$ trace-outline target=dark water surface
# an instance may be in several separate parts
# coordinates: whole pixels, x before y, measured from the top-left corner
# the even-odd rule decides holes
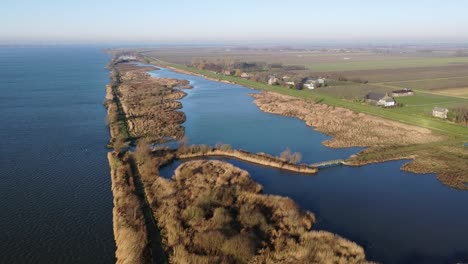
[[[456,190],[442,185],[433,174],[419,175],[399,170],[405,161],[388,162],[360,167],[341,166],[323,169],[315,176],[306,175],[278,170],[232,159],[222,159],[250,172],[252,178],[264,186],[265,193],[290,197],[303,207],[315,213],[317,218],[316,228],[333,232],[358,243],[364,247],[370,260],[388,263],[441,263],[468,262],[468,192]],[[181,74],[164,69],[151,73],[156,76],[177,78],[189,80],[195,89],[187,90],[188,96],[181,100],[187,120],[184,124],[190,143],[214,145],[219,140],[236,147],[256,152],[261,151],[276,155],[287,147],[302,153],[304,161],[310,162],[341,158],[345,158],[359,150],[358,148],[344,149],[329,149],[320,144],[328,137],[309,128],[301,120],[269,114],[262,112],[252,103],[253,99],[247,95],[253,91],[239,86],[210,81],[199,77]],[[176,162],[160,170],[163,176],[170,177],[180,162]]]
[[[110,189],[110,179],[105,146],[109,137],[105,122],[105,110],[102,105],[105,94],[105,86],[108,81],[108,71],[104,68],[109,58],[96,47],[51,47],[29,48],[0,48],[0,137],[3,143],[0,152],[0,263],[113,263],[115,247],[112,231],[112,195]]]

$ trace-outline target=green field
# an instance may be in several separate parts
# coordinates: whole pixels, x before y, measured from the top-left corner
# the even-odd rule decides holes
[[[464,105],[468,105],[468,99],[458,98],[454,97],[431,94],[417,91],[414,96],[403,97],[399,97],[395,98],[396,101],[403,104],[405,106],[400,108],[388,109],[388,110],[408,115],[417,116],[421,118],[427,118],[432,114],[432,110],[435,106],[449,108]],[[466,127],[463,129],[468,130]]]
[[[357,112],[365,113],[408,124],[415,125],[433,130],[437,132],[462,138],[464,140],[468,140],[468,128],[462,125],[452,123],[431,117],[427,111],[433,108],[435,104],[443,106],[450,104],[468,103],[468,100],[452,97],[423,94],[412,97],[400,98],[398,100],[412,106],[391,109],[387,109],[373,106],[363,103],[346,100],[315,90],[314,91],[289,89],[284,87],[272,86],[265,84],[232,76],[226,76],[208,71],[201,70],[191,67],[156,60],[150,57],[145,57],[152,62],[162,66],[167,66],[204,75],[211,78],[233,82],[245,86],[261,90],[272,91],[279,93],[297,97],[321,102],[333,106],[337,106],[347,108]]]

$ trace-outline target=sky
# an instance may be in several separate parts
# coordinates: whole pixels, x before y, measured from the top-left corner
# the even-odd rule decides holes
[[[355,41],[399,41],[468,42],[468,1],[460,0],[367,0],[357,1],[335,0],[268,0],[132,0],[7,0],[0,3],[0,43],[168,43],[194,43],[267,42],[288,43],[292,42]]]

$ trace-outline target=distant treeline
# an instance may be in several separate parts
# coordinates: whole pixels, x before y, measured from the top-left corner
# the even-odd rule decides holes
[[[281,63],[273,63],[269,64],[264,62],[251,62],[228,59],[220,59],[210,60],[198,58],[193,60],[187,65],[202,70],[206,70],[220,74],[229,75],[246,78],[259,82],[282,86],[295,89],[302,89],[305,82],[309,79],[324,78],[339,81],[361,83],[368,83],[368,80],[356,77],[352,78],[347,77],[341,73],[337,72],[331,73],[317,73],[309,70],[303,65],[285,65]],[[268,80],[273,77],[277,78],[272,82]]]

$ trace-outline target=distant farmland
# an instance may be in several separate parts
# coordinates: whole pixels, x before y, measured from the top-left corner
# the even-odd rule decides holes
[[[393,86],[401,87],[403,88],[407,87],[412,89],[431,90],[438,89],[453,88],[457,88],[468,87],[468,76],[462,76],[460,77],[445,78],[435,79],[428,79],[408,81],[398,82],[390,82],[384,83]]]
[[[374,59],[366,61],[343,60],[336,62],[322,62],[320,63],[314,62],[304,65],[313,71],[345,71],[358,70],[381,69],[410,68],[416,67],[439,66],[449,66],[459,64],[461,65],[468,64],[468,57],[463,57],[459,58],[455,57],[431,58],[427,58],[384,57],[379,57],[379,59]]]
[[[468,87],[463,87],[465,88],[446,89],[439,90],[433,91],[431,92],[443,95],[451,96],[455,96],[468,98]]]
[[[468,76],[468,65],[462,64],[464,65],[436,66],[427,65],[426,67],[406,68],[387,69],[369,70],[360,70],[343,72],[343,75],[350,78],[361,78],[367,80],[372,83],[403,81],[444,78],[459,77]]]
[[[453,50],[436,50],[429,52],[423,52],[417,49],[411,50],[404,50],[392,49],[385,51],[357,49],[336,49],[332,50],[322,49],[309,50],[307,49],[257,48],[184,47],[180,48],[162,48],[141,50],[147,55],[169,62],[184,65],[189,64],[195,59],[204,59],[211,62],[233,61],[260,62],[270,64],[295,65],[304,66],[309,70],[295,71],[316,76],[341,76],[349,80],[369,81],[368,85],[351,83],[339,84],[339,88],[334,81],[327,90],[322,89],[322,92],[344,98],[357,98],[362,97],[364,93],[369,91],[388,92],[395,89],[406,88],[418,90],[436,90],[439,94],[441,90],[468,87],[468,57],[456,57]]]

